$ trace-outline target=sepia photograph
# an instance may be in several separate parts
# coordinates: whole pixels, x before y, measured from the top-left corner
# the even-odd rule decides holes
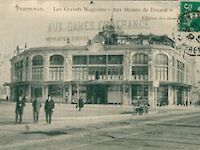
[[[0,5],[0,109],[0,150],[137,150],[200,150],[200,14],[200,1],[196,0],[76,0],[15,0],[5,1],[1,0]]]

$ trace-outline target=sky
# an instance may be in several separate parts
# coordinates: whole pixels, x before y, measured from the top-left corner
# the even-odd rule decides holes
[[[17,45],[23,49],[26,42],[27,47],[51,46],[60,45],[66,45],[66,39],[69,38],[71,43],[77,45],[84,45],[88,39],[92,39],[98,32],[102,30],[102,25],[109,21],[112,17],[117,26],[127,34],[137,34],[141,33],[146,34],[153,33],[151,34],[166,35],[172,38],[172,33],[176,32],[177,28],[178,2],[157,2],[153,1],[149,2],[147,1],[143,2],[135,1],[96,1],[92,4],[88,0],[80,1],[50,0],[14,0],[4,1],[0,0],[0,7],[0,57],[5,65],[0,66],[1,74],[4,72],[4,76],[1,80],[9,80],[9,76],[5,75],[5,70],[7,75],[9,72],[9,58],[13,55]]]
[[[177,7],[178,7],[176,2],[147,2],[143,3],[139,2],[132,2],[128,1],[124,2],[120,1],[97,1],[96,0],[94,4],[90,4],[89,1],[59,1],[61,0],[50,1],[40,0],[42,1],[22,0],[12,0],[8,2],[0,2],[0,18],[1,22],[0,27],[1,43],[0,48],[2,51],[11,52],[15,49],[16,45],[23,47],[25,42],[27,43],[28,47],[48,45],[55,45],[64,44],[63,40],[59,42],[54,41],[48,42],[46,38],[50,36],[65,37],[76,37],[77,34],[83,38],[86,37],[92,38],[95,34],[101,30],[98,26],[105,21],[109,21],[113,13],[113,19],[119,22],[119,26],[123,24],[124,32],[129,34],[146,33],[163,34],[167,34],[171,35],[176,26],[176,20],[166,20],[168,21],[152,20],[146,21],[148,25],[148,29],[142,28],[137,28],[132,24],[137,23],[137,21],[142,21],[142,17],[150,17],[154,18],[165,17],[177,17]],[[110,9],[115,8],[115,12],[109,11],[104,11],[90,12],[82,10],[83,11],[54,11],[54,8],[82,8],[86,7],[91,9],[95,9],[99,8],[104,9]],[[54,26],[58,23],[63,25],[62,26],[66,30],[61,32],[49,32],[50,26]],[[170,12],[141,12],[141,10],[146,8],[147,9],[153,8],[154,9],[162,9],[166,8],[173,10]],[[88,22],[96,27],[90,31],[91,27],[86,28],[85,25],[82,25],[82,30],[77,30],[76,26],[79,24],[86,24]],[[42,8],[44,11],[22,11],[21,9],[17,9],[16,5],[20,8]],[[140,12],[127,12],[124,11],[125,8],[134,9],[139,8]],[[70,42],[77,44],[84,44],[86,41],[78,40],[73,40]],[[127,25],[124,25],[124,20],[125,20]]]

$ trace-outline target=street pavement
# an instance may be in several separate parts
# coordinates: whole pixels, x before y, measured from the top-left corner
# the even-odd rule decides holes
[[[49,125],[45,123],[44,113],[44,109],[42,106],[40,113],[39,124],[34,124],[32,120],[32,108],[30,103],[26,105],[24,112],[23,124],[17,124],[14,122],[15,118],[14,109],[15,111],[15,103],[0,103],[0,136],[0,150],[56,150],[77,150],[75,149],[84,150],[144,150],[196,150],[200,149],[200,109],[190,107],[158,108],[156,112],[152,110],[148,115],[139,116],[132,112],[132,107],[128,106],[108,105],[85,105],[82,111],[80,113],[75,107],[75,105],[65,104],[56,104],[56,105],[53,115],[53,122]]]

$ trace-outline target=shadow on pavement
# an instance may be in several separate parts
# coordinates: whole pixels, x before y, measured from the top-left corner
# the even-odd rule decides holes
[[[60,129],[48,131],[34,131],[22,132],[21,134],[31,135],[32,134],[42,134],[48,136],[57,136],[61,135],[70,134],[77,132],[80,132],[86,129],[82,128],[71,128],[69,129]]]

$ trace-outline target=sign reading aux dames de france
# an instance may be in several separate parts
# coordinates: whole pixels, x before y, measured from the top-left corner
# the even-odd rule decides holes
[[[178,28],[179,32],[176,36],[177,39],[176,39],[178,46],[179,47],[185,51],[185,53],[186,53],[192,56],[200,56],[200,2],[198,1],[192,1],[194,2],[188,1],[181,1],[179,7],[180,5],[180,10],[178,22]]]
[[[147,1],[131,1],[125,2],[112,0],[105,3],[104,1],[95,1],[92,3],[84,1],[75,1],[71,2],[67,1],[53,1],[51,5],[46,1],[39,6],[43,8],[40,14],[45,16],[43,19],[43,26],[46,33],[41,35],[43,40],[31,36],[29,41],[36,41],[46,45],[55,43],[55,45],[70,43],[82,45],[87,43],[87,41],[93,39],[95,35],[102,31],[104,26],[109,22],[112,16],[116,31],[120,34],[129,35],[137,35],[166,35],[171,38],[172,33],[174,33],[173,37],[176,42],[176,46],[182,51],[190,55],[200,55],[200,1],[192,1],[188,0],[180,1]],[[16,9],[18,15],[24,15],[28,18],[32,18],[29,16],[36,13],[32,11],[24,11],[23,7],[29,7],[26,2],[22,4],[18,3]],[[34,20],[31,24],[38,23],[35,25],[41,28],[41,26],[38,22],[42,21],[38,19],[38,21]],[[178,30],[178,32],[174,32]]]
[[[124,34],[123,37],[129,36],[140,35],[144,34],[145,35],[171,35],[172,31],[172,27],[176,26],[177,16],[176,14],[178,10],[176,6],[177,6],[178,2],[174,2],[171,6],[170,1],[165,3],[161,1],[146,1],[142,2],[136,1],[119,1],[111,0],[106,2],[102,1],[95,1],[91,3],[84,1],[75,1],[71,3],[63,2],[61,6],[59,5],[55,5],[48,10],[59,17],[46,22],[48,23],[46,40],[48,42],[52,42],[57,43],[65,41],[67,43],[73,43],[83,44],[87,42],[87,40],[92,40],[95,36],[97,34],[103,30],[105,26],[109,24],[112,17],[112,20],[115,26],[115,31],[120,35]],[[165,30],[162,29],[163,25],[168,27]]]

